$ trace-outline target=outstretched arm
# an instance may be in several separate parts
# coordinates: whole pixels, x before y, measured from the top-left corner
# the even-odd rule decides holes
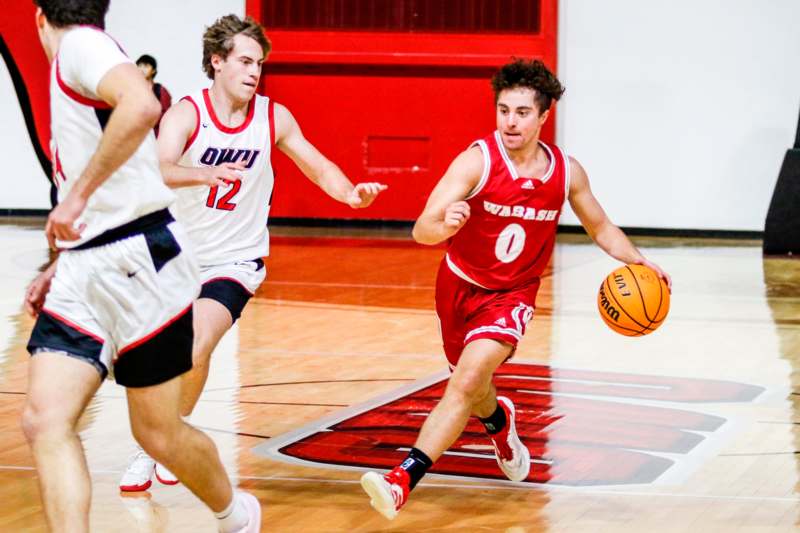
[[[569,192],[569,201],[572,208],[591,238],[609,255],[622,262],[630,264],[642,264],[656,271],[667,283],[671,288],[671,277],[657,265],[646,259],[618,226],[612,223],[591,191],[587,174],[578,161],[570,157],[569,163],[571,176]]]
[[[478,184],[483,172],[484,160],[479,148],[473,147],[458,155],[453,161],[443,177],[439,181],[431,193],[424,209],[415,224],[412,233],[414,239],[419,243],[433,245],[441,242],[449,238],[460,230],[470,217],[470,206],[465,200]]]
[[[314,147],[303,135],[298,123],[286,107],[275,103],[274,111],[276,130],[276,143],[279,149],[288,155],[303,173],[307,177],[331,197],[354,208],[361,208],[369,206],[380,192],[387,189],[386,185],[374,182],[366,183],[360,183],[354,186],[341,170]]]

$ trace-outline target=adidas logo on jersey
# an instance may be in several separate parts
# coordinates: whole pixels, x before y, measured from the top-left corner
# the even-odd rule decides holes
[[[504,317],[502,317],[500,318],[493,323],[496,325],[498,325],[502,327],[506,327],[507,325],[506,321]]]
[[[523,206],[506,206],[486,201],[483,204],[485,210],[489,213],[501,217],[513,217],[520,218],[524,220],[547,221],[551,221],[556,220],[560,210],[549,210],[541,209],[537,211],[535,208]]]
[[[526,180],[521,186],[522,190],[523,189],[531,190],[535,188],[535,186],[532,180]]]

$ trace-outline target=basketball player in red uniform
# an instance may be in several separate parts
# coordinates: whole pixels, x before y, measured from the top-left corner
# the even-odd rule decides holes
[[[499,468],[513,482],[528,478],[531,454],[516,434],[514,405],[509,399],[498,395],[491,379],[495,369],[512,356],[533,314],[541,276],[554,248],[557,225],[564,201],[568,201],[589,235],[606,253],[623,262],[647,265],[670,283],[670,278],[656,265],[645,259],[620,229],[610,221],[592,193],[584,168],[573,158],[567,156],[561,148],[542,142],[539,137],[553,100],[559,100],[564,90],[560,82],[540,61],[517,60],[502,67],[492,79],[496,102],[496,131],[475,142],[455,159],[434,189],[412,232],[416,242],[433,245],[448,240],[448,249],[439,269],[436,285],[436,311],[440,320],[444,351],[453,372],[443,397],[427,418],[414,445],[405,460],[385,476],[371,471],[363,475],[361,483],[371,499],[371,505],[388,519],[394,518],[424,474],[461,434],[471,414],[480,418],[494,447]]]

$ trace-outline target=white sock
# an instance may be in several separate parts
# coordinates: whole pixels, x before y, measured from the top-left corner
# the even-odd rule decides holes
[[[240,530],[246,526],[249,520],[249,515],[244,505],[241,501],[240,494],[235,491],[232,500],[228,507],[215,515],[219,522],[219,531],[222,533],[229,533]]]

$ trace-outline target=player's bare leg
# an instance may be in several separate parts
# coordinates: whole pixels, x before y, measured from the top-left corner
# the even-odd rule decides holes
[[[211,509],[220,519],[229,521],[219,526],[221,531],[249,531],[257,531],[260,526],[260,506],[252,495],[237,492],[235,500],[233,489],[221,462],[215,445],[208,436],[184,422],[180,417],[179,410],[181,395],[181,379],[175,378],[167,382],[154,386],[139,388],[128,388],[127,393],[132,431],[136,439],[148,454],[176,474],[178,479]]]
[[[81,360],[63,355],[43,352],[32,356],[29,366],[29,382],[26,403],[22,419],[22,427],[34,456],[45,515],[51,531],[63,531],[76,532],[89,530],[89,512],[91,497],[91,483],[83,448],[76,430],[77,423],[86,406],[101,384],[100,375],[94,367]]]
[[[402,464],[383,476],[374,472],[367,472],[361,479],[362,486],[370,497],[372,506],[387,518],[393,519],[404,504],[410,492],[436,460],[453,444],[463,431],[471,414],[490,416],[499,409],[491,376],[497,367],[505,361],[513,349],[510,345],[490,339],[478,339],[468,344],[464,349],[445,390],[443,397],[425,421],[415,444]],[[499,415],[502,419],[505,415],[501,408]]]
[[[512,346],[490,339],[479,339],[466,345],[449,381],[441,400],[432,411],[423,425],[414,447],[422,451],[434,462],[449,448],[462,433],[473,410],[478,406],[490,403],[494,389],[491,381],[493,373],[506,359],[511,354]]]
[[[497,393],[496,388],[492,382],[490,382],[489,387],[483,398],[473,405],[471,415],[480,418],[485,418],[490,416],[495,412],[497,405]]]
[[[197,404],[208,378],[211,355],[219,342],[232,325],[232,317],[227,308],[215,300],[201,297],[193,303],[193,322],[194,336],[192,354],[193,364],[192,369],[181,376],[181,390],[180,413],[185,419],[189,417]],[[120,482],[120,489],[124,491],[140,491],[149,488],[153,472],[162,484],[175,485],[178,481],[174,474],[162,464],[157,464],[144,450],[139,449],[128,466]]]
[[[182,388],[180,410],[183,417],[190,415],[197,403],[207,381],[209,371],[211,355],[222,337],[231,327],[233,323],[230,311],[223,305],[215,300],[208,298],[201,298],[195,301],[193,310],[194,338],[192,358],[193,362],[193,368],[182,376]]]
[[[172,470],[184,484],[213,510],[218,511],[224,508],[230,500],[232,492],[230,483],[221,463],[214,443],[206,435],[183,422],[178,411],[181,384],[180,379],[175,378],[167,382],[148,387],[127,389],[131,427],[135,438],[149,455]]]

